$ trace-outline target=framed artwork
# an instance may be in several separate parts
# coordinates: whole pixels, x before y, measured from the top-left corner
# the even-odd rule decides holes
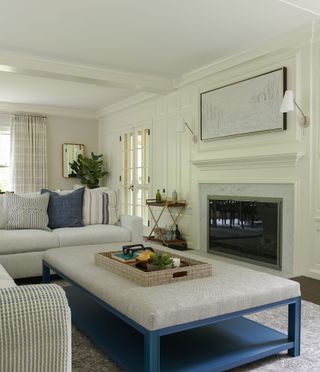
[[[278,69],[215,89],[201,93],[200,98],[200,112],[201,140],[205,141],[214,140],[227,137],[245,135],[256,133],[275,131],[281,131],[286,129],[286,114],[280,113],[280,108],[286,87],[286,68],[283,67]]]

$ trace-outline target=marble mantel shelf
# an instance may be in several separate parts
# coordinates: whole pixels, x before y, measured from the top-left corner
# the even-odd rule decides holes
[[[301,152],[294,152],[290,153],[274,154],[256,155],[235,157],[221,158],[199,160],[195,160],[191,161],[192,164],[201,170],[205,170],[221,168],[226,169],[253,168],[259,168],[264,167],[268,168],[287,167],[292,167],[296,166],[299,161],[303,158],[305,154]]]

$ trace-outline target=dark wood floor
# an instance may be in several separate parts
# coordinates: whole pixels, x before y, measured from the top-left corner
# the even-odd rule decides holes
[[[310,278],[303,276],[299,276],[301,277],[296,277],[291,279],[299,282],[301,287],[302,299],[315,303],[320,305],[320,280],[318,280]]]

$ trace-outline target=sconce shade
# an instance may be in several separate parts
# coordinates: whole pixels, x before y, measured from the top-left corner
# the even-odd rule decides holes
[[[182,133],[186,131],[185,120],[182,118],[178,120],[176,126],[176,132],[178,133]]]
[[[286,113],[289,112],[294,111],[294,102],[293,91],[289,90],[286,90],[285,93],[280,109],[281,114],[282,113]]]

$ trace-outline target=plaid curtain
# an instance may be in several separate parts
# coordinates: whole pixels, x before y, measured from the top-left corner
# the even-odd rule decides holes
[[[11,171],[11,189],[16,193],[23,193],[36,192],[43,188],[47,188],[47,153],[46,130],[46,117],[22,115],[13,115],[11,125],[11,163],[10,167]]]

